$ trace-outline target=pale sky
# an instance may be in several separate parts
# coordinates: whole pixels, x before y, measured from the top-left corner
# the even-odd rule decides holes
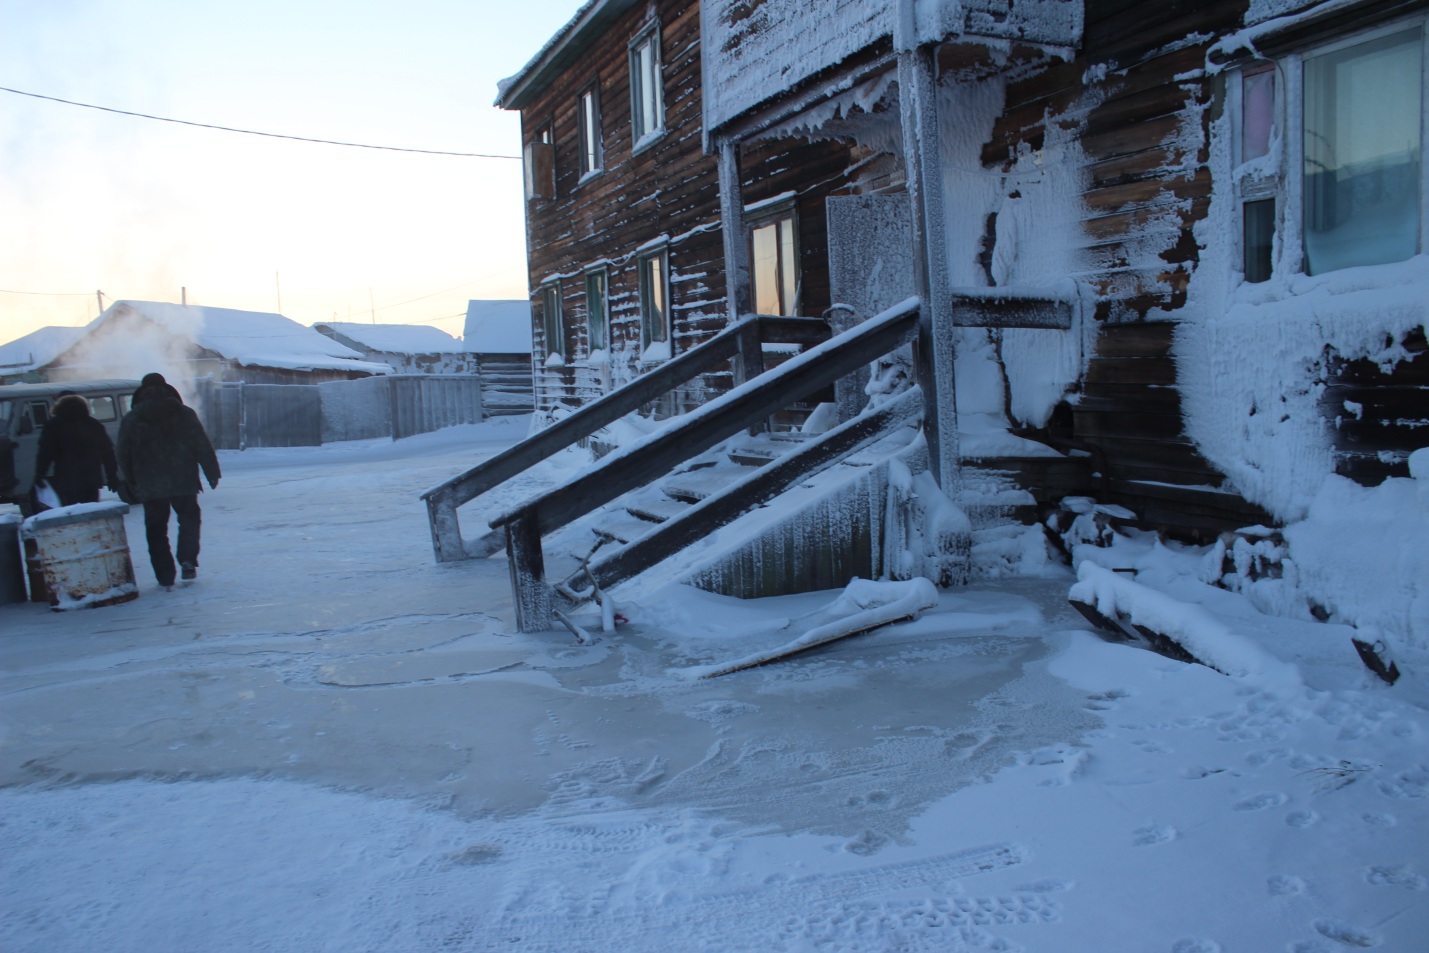
[[[189,303],[257,311],[279,311],[304,325],[326,320],[428,324],[459,335],[468,299],[526,297],[521,162],[347,148],[236,134],[101,112],[0,91],[0,344],[45,325],[82,325],[98,315],[97,290],[106,298],[178,302],[185,287]],[[287,135],[417,149],[519,155],[519,116],[493,108],[497,81],[518,71],[579,8],[583,0],[40,0],[0,0],[0,87],[158,116]]]

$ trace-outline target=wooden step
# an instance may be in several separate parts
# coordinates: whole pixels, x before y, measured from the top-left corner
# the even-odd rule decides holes
[[[643,536],[657,527],[659,523],[639,518],[623,510],[602,514],[600,521],[592,527],[592,531],[600,538],[622,544],[626,544]]]
[[[655,523],[660,523],[673,518],[689,508],[689,502],[672,499],[668,497],[654,497],[625,505],[625,510],[640,519]]]
[[[720,491],[731,483],[745,475],[741,470],[730,468],[708,468],[675,475],[659,484],[662,492],[673,499],[696,503]]]

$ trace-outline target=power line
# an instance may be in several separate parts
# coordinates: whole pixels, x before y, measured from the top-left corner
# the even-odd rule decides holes
[[[93,292],[72,293],[54,293],[27,291],[19,291],[0,289],[0,293],[22,295],[49,296],[78,296],[87,297],[93,294]]]
[[[419,149],[355,143],[264,132],[158,116],[68,100],[56,97],[0,86],[0,90],[19,95],[122,115],[222,131],[312,143],[379,150],[450,156],[519,160],[519,156]]]

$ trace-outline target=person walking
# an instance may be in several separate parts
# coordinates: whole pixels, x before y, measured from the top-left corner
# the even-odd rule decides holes
[[[62,506],[97,502],[100,487],[116,488],[118,484],[115,448],[104,425],[92,416],[88,400],[73,392],[59,396],[42,430],[38,444],[35,470],[36,481],[47,480]]]
[[[159,585],[170,589],[175,583],[176,568],[168,531],[170,510],[178,517],[177,569],[185,580],[196,579],[200,546],[201,512],[197,496],[202,489],[199,470],[215,490],[221,475],[216,453],[196,413],[182,403],[177,391],[158,373],[146,375],[135,397],[133,408],[121,421],[118,439],[118,464],[121,479],[127,481],[130,497],[143,504],[145,530],[151,563]]]

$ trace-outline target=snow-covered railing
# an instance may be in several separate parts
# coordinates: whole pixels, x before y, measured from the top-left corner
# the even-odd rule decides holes
[[[522,503],[491,521],[492,528],[505,530],[519,631],[544,631],[551,626],[551,589],[545,579],[542,537],[626,493],[670,472],[675,466],[703,452],[774,413],[905,344],[916,335],[921,301],[914,297],[732,389],[673,424],[611,454],[573,480]],[[685,523],[678,532],[694,540],[720,523]],[[810,467],[826,462],[822,455],[808,455]],[[620,577],[631,575],[629,564],[621,567]],[[792,471],[780,475],[791,483],[796,478]],[[604,581],[610,582],[617,574],[612,570]]]
[[[457,510],[462,506],[540,462],[596,433],[602,428],[696,378],[735,359],[737,379],[749,379],[762,373],[761,345],[767,343],[815,344],[828,337],[828,326],[821,320],[751,315],[698,346],[607,395],[581,407],[568,416],[488,460],[425,492],[422,496],[427,505],[435,557],[440,562],[487,557],[503,547],[504,534],[496,530],[471,540],[463,540]]]

